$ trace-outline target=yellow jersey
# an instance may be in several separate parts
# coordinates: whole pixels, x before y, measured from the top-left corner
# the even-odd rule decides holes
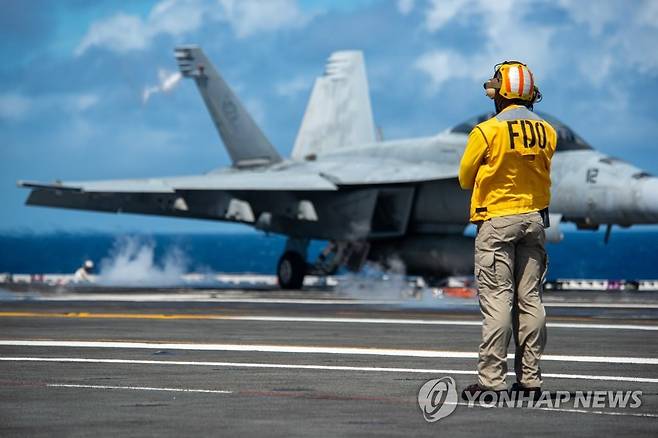
[[[459,181],[462,189],[473,189],[470,210],[470,221],[477,222],[496,217],[538,211],[548,207],[550,200],[550,169],[552,157],[555,151],[557,138],[556,133],[552,126],[524,106],[510,105],[494,117],[477,125],[471,132],[461,161],[459,172]]]

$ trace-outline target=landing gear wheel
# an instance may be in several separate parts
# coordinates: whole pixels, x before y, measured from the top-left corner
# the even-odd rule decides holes
[[[279,286],[283,289],[289,290],[292,289],[299,289],[302,287],[307,267],[304,258],[299,254],[293,251],[289,251],[284,253],[279,260],[277,268],[277,277]]]

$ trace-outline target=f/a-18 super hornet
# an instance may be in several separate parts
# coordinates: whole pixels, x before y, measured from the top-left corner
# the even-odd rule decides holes
[[[341,266],[358,271],[366,261],[402,260],[408,273],[433,278],[470,272],[472,268],[472,238],[463,234],[468,222],[469,193],[461,190],[456,177],[469,130],[494,114],[484,114],[430,137],[385,141],[378,138],[373,120],[363,55],[358,51],[339,51],[330,55],[324,72],[315,82],[290,158],[282,158],[199,47],[191,46],[176,47],[175,56],[183,76],[194,80],[233,164],[201,175],[151,179],[42,183],[21,181],[18,185],[32,189],[26,204],[64,208],[196,218],[243,223],[264,231],[289,237],[277,268],[278,281],[282,288],[300,288],[307,273],[329,274]],[[541,114],[558,132],[557,151],[553,159],[550,240],[561,240],[559,222],[570,221],[582,229],[596,229],[601,225],[610,225],[658,224],[658,179],[624,161],[597,152],[567,126],[547,114]],[[327,240],[329,245],[314,264],[307,261],[307,246],[312,239]]]

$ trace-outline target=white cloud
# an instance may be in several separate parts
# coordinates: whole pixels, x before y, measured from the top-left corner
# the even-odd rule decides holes
[[[241,38],[249,36],[260,32],[273,31],[285,28],[293,27],[300,27],[306,24],[309,18],[305,16],[294,1],[290,0],[269,0],[265,1],[245,0],[219,0],[220,5],[223,7],[223,14],[224,18],[233,28],[237,36]]]
[[[418,57],[415,63],[415,67],[429,76],[431,83],[431,91],[437,92],[443,84],[453,79],[469,79],[482,81],[486,80],[495,64],[504,60],[517,60],[527,63],[539,78],[551,69],[551,57],[550,40],[555,30],[548,26],[543,26],[536,23],[529,24],[525,17],[532,11],[526,2],[511,0],[500,0],[494,3],[486,0],[453,0],[447,1],[431,0],[426,11],[424,27],[431,32],[436,32],[452,20],[464,20],[464,22],[481,22],[485,41],[480,51],[466,55],[447,49],[435,49],[427,52]]]
[[[639,8],[638,15],[639,21],[640,23],[654,28],[658,28],[658,2],[654,1],[647,1]]]
[[[566,65],[575,66],[577,73],[594,87],[599,87],[616,74],[631,70],[643,74],[658,75],[658,51],[654,48],[658,37],[658,1],[646,0],[631,3],[621,0],[592,3],[578,0],[560,0],[555,7],[562,9],[569,19],[560,23],[531,20],[539,3],[520,0],[427,0],[423,27],[431,33],[436,33],[451,22],[457,22],[483,34],[484,42],[481,49],[467,55],[444,48],[438,48],[419,55],[414,66],[429,76],[432,91],[436,91],[452,79],[485,79],[486,73],[496,62],[513,59],[527,63],[535,73],[541,86],[541,79],[557,71],[564,70]],[[544,7],[555,6],[546,0]]]
[[[31,100],[19,94],[12,93],[8,94],[0,95],[0,120],[8,120],[17,121],[23,119],[28,113],[32,105]]]
[[[558,4],[563,9],[567,11],[573,21],[577,23],[586,25],[593,36],[599,36],[607,25],[615,21],[620,16],[625,16],[630,4],[624,0],[603,1],[597,2],[596,6],[592,7],[592,3],[580,0],[559,0]]]
[[[425,53],[418,58],[415,63],[415,67],[428,75],[431,81],[433,91],[437,90],[442,84],[454,78],[462,78],[477,79],[482,77],[482,62],[481,57],[465,57],[460,54],[450,50],[434,50]]]
[[[620,71],[627,69],[626,62],[637,68],[639,72],[655,76],[658,75],[658,50],[656,50],[656,42],[658,42],[658,23],[654,22],[648,23],[646,19],[647,15],[644,14],[644,9],[638,8],[634,17],[629,23],[624,22],[619,25],[618,31],[609,37],[608,45],[615,52],[619,54],[616,64]],[[651,13],[656,14],[656,12],[651,12],[647,6],[647,13]]]
[[[178,36],[191,32],[199,28],[205,15],[211,15],[208,2],[200,0],[162,0],[153,7],[146,19],[131,15],[120,13],[109,18],[94,22],[75,50],[77,57],[83,54],[92,47],[103,47],[119,53],[147,48],[156,36],[163,33]]]
[[[613,68],[614,60],[612,56],[608,53],[587,53],[580,57],[577,64],[578,70],[583,78],[588,79],[593,86],[601,86],[605,81]]]
[[[302,12],[294,0],[269,0],[265,1],[249,0],[161,0],[151,10],[146,18],[121,13],[93,23],[76,48],[75,55],[80,56],[93,47],[102,47],[120,53],[148,48],[156,36],[164,34],[177,37],[189,35],[208,23],[226,23],[231,27],[238,38],[243,38],[259,33],[304,26],[310,18]]]
[[[547,97],[544,108],[555,111],[576,125],[581,134],[598,146],[633,143],[644,145],[652,127],[655,123],[648,109],[652,90],[651,85],[658,76],[658,52],[655,48],[658,37],[658,3],[654,0],[612,0],[601,2],[574,0],[536,0],[531,2],[520,0],[470,0],[463,8],[455,8],[456,1],[442,2],[426,0],[423,19],[418,25],[420,30],[429,33],[428,37],[437,42],[436,47],[417,56],[414,67],[428,78],[430,94],[454,85],[458,80],[471,82],[478,89],[489,76],[495,63],[511,59],[526,62],[533,71],[538,85]],[[600,119],[612,116],[618,123],[600,125]],[[471,42],[481,40],[480,45],[466,50],[463,41]]]
[[[591,3],[574,0],[560,0],[559,5],[568,15],[573,23],[587,26],[591,39],[578,42],[582,46],[588,44],[589,55],[572,60],[577,63],[581,71],[587,72],[594,85],[600,85],[607,79],[616,73],[636,69],[638,73],[658,75],[658,52],[654,49],[658,39],[658,3],[654,0],[640,0],[632,2],[621,0],[613,0],[605,2],[597,2],[596,7],[592,7]],[[591,59],[596,57],[600,58],[599,65]],[[615,58],[610,59],[613,52]]]
[[[84,112],[98,104],[99,100],[99,96],[95,94],[88,93],[86,94],[79,94],[73,95],[69,97],[70,101],[72,104],[72,110],[80,112]]]
[[[302,92],[309,90],[312,84],[312,79],[302,76],[297,76],[285,81],[276,84],[275,88],[275,92],[279,95],[285,97],[293,97]]]
[[[397,4],[398,10],[401,14],[406,15],[410,13],[413,10],[414,6],[414,0],[398,0]]]
[[[425,17],[425,27],[431,32],[437,31],[451,20],[464,11],[470,8],[469,0],[430,0],[428,9],[427,9]]]
[[[98,95],[91,93],[69,93],[65,94],[57,93],[42,95],[37,97],[33,97],[15,93],[0,95],[0,120],[15,121],[20,121],[40,113],[47,111],[65,112],[71,114],[78,114],[83,113],[98,104],[100,99]]]
[[[138,17],[122,14],[118,14],[105,21],[93,23],[89,30],[75,50],[75,54],[78,56],[82,54],[91,47],[104,45],[112,50],[120,52],[136,49],[143,49],[147,44],[147,38],[143,24]]]
[[[201,27],[204,19],[214,18],[215,14],[210,3],[199,0],[162,0],[152,8],[147,21],[147,29],[151,34],[166,33],[176,36],[185,34]]]
[[[81,114],[86,112],[95,106],[100,102],[100,98],[97,94],[91,93],[53,93],[30,98],[32,107],[34,112],[53,111],[61,112],[63,111],[70,114]]]

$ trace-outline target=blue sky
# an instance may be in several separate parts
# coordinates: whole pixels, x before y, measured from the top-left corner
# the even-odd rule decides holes
[[[5,58],[0,66],[0,232],[100,230],[120,232],[243,230],[243,227],[207,222],[24,207],[27,191],[15,188],[16,179],[48,181],[168,176],[201,173],[230,163],[193,84],[185,80],[165,92],[161,82],[176,71],[172,48],[178,43],[200,44],[250,110],[278,151],[289,155],[315,76],[321,74],[326,57],[336,49],[364,50],[375,118],[386,139],[434,134],[476,114],[492,109],[492,103],[484,97],[481,84],[491,75],[493,64],[505,59],[525,60],[534,72],[545,99],[536,107],[565,121],[598,150],[623,158],[658,175],[657,102],[658,92],[658,1],[645,1],[403,0],[399,1],[225,0],[94,1],[5,0],[0,18],[0,44]],[[145,90],[152,90],[145,102]]]

